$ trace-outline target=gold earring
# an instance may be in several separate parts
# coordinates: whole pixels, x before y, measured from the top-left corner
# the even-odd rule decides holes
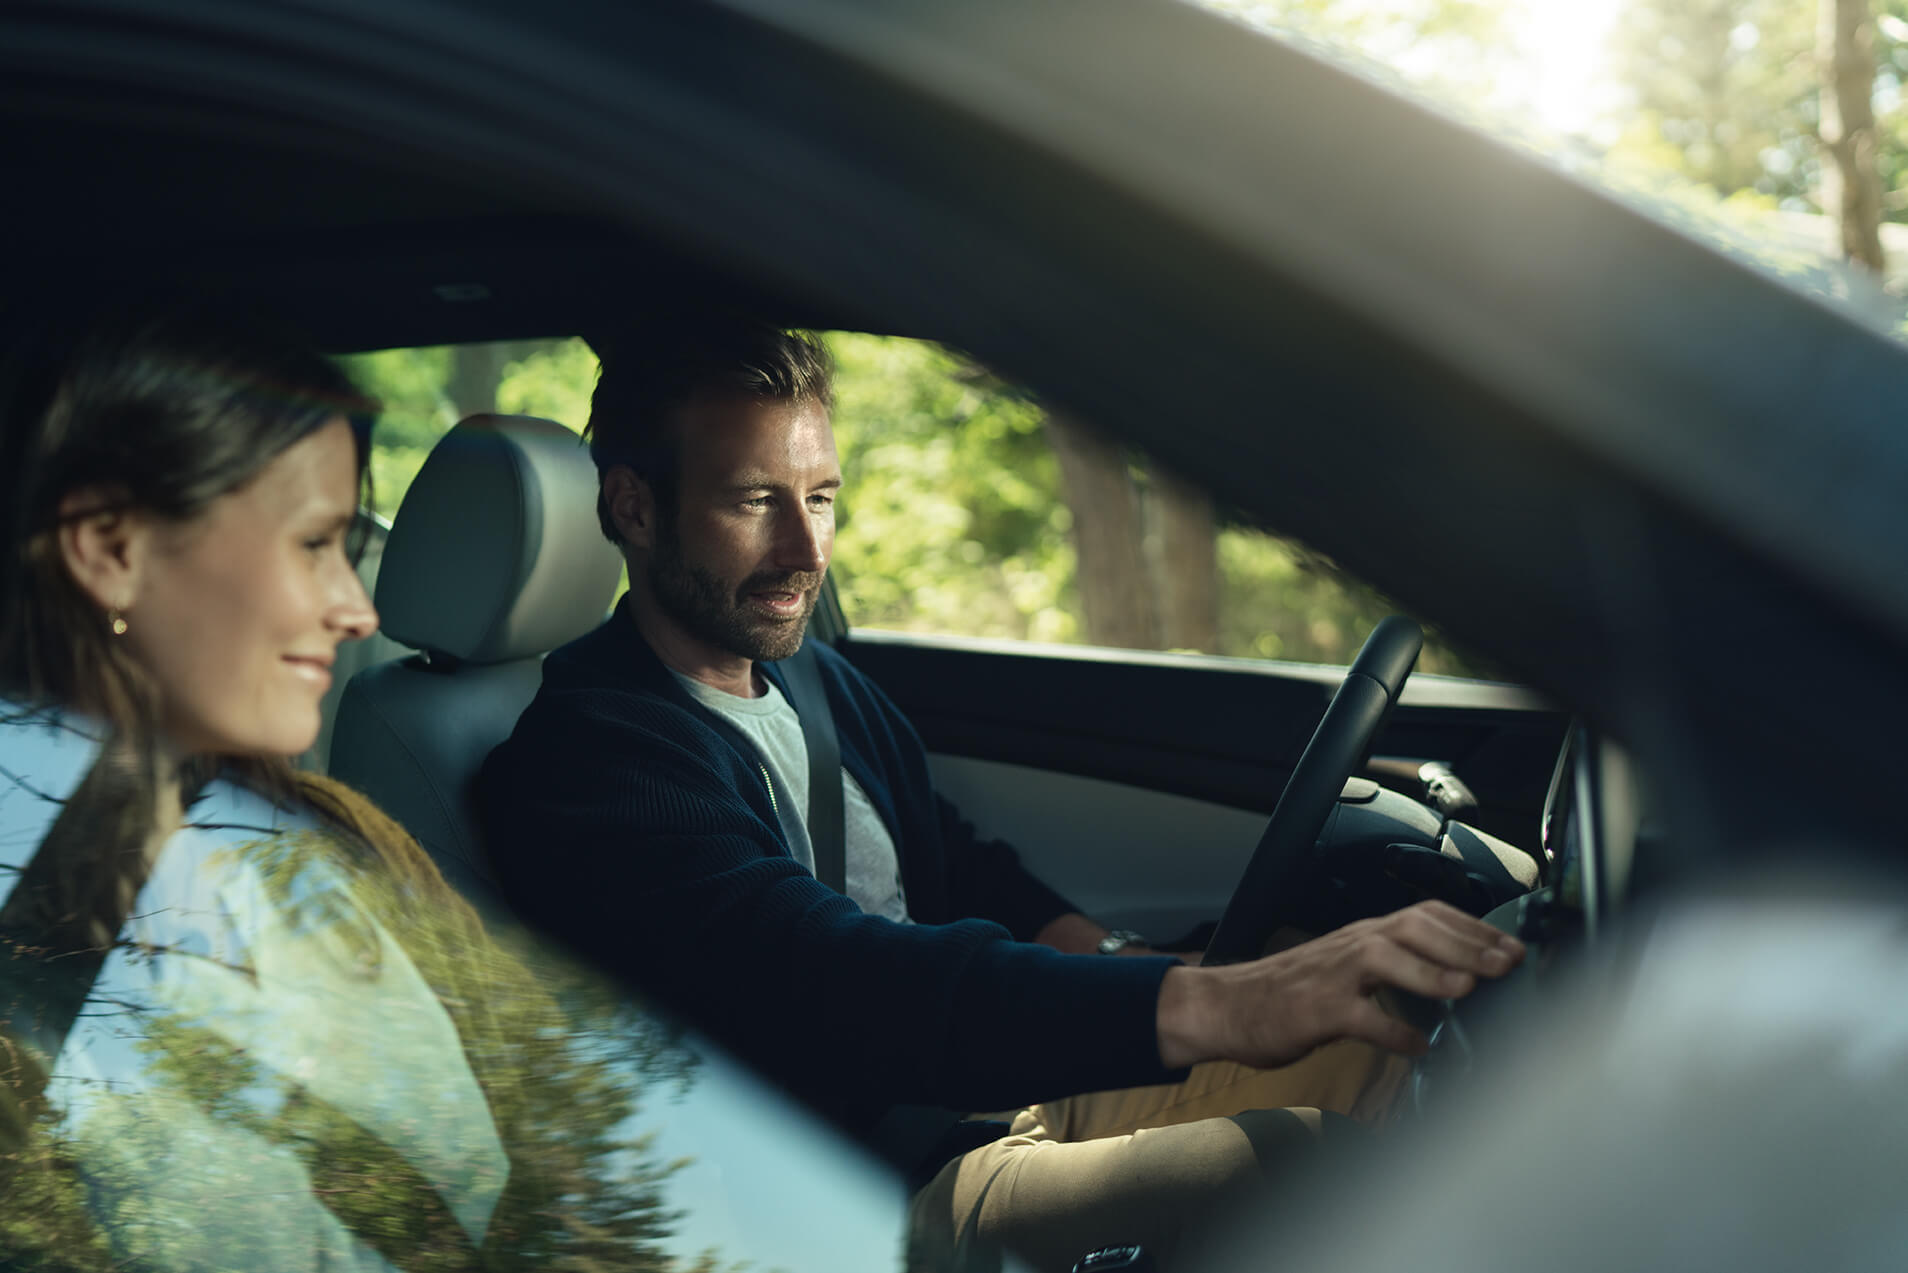
[[[108,614],[110,630],[116,636],[124,635],[128,630],[129,625],[117,607],[109,610]]]

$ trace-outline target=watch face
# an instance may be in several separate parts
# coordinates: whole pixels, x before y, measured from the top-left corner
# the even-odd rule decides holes
[[[1113,930],[1100,940],[1097,948],[1099,953],[1106,955],[1116,954],[1129,945],[1145,945],[1145,939],[1139,934],[1130,930]]]

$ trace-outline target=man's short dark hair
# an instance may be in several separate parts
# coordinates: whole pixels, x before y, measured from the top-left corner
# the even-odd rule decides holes
[[[832,411],[832,361],[826,347],[811,333],[785,330],[765,323],[737,320],[687,323],[664,332],[648,332],[595,342],[601,366],[585,434],[600,478],[613,467],[626,464],[647,482],[655,495],[660,517],[675,517],[680,461],[679,440],[671,418],[678,409],[697,400],[754,400],[798,405],[814,402]],[[600,488],[597,512],[603,533],[613,544],[623,544]]]

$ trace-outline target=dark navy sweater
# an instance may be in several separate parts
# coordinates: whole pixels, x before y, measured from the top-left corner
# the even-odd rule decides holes
[[[896,844],[912,926],[866,915],[791,858],[752,747],[683,689],[641,638],[624,604],[604,626],[548,656],[539,694],[484,767],[482,791],[495,867],[509,897],[530,921],[552,930],[852,1129],[865,1130],[892,1104],[934,1104],[960,1109],[1001,1109],[1075,1093],[1173,1080],[1157,1058],[1156,997],[1170,960],[1063,955],[1027,941],[1048,921],[1073,907],[1023,869],[1009,845],[981,839],[932,788],[922,743],[886,695],[824,644],[817,653],[846,768],[865,790]]]

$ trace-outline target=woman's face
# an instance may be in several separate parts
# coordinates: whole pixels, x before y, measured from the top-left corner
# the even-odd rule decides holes
[[[331,667],[338,644],[375,632],[378,618],[346,553],[346,537],[356,510],[358,485],[353,432],[340,417],[283,451],[244,487],[220,497],[190,522],[154,526],[131,602],[122,606],[128,630],[117,638],[160,686],[162,726],[172,744],[185,753],[297,755],[312,746],[320,726],[320,700],[331,683]]]

